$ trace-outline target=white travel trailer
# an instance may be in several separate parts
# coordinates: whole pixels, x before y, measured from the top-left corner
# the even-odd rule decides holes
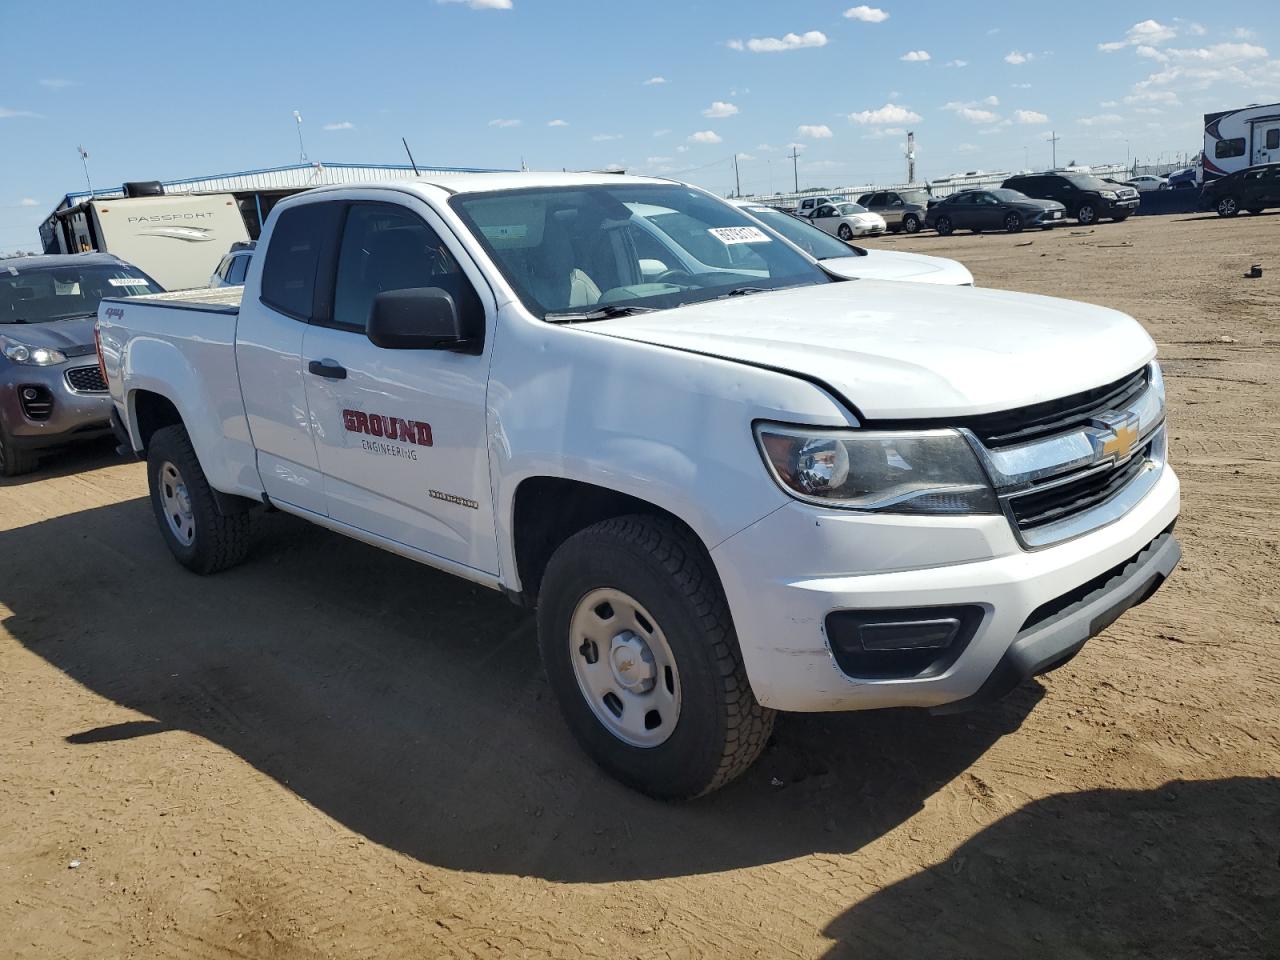
[[[42,231],[47,252],[71,253],[91,251],[108,252],[140,268],[168,290],[203,287],[233,243],[250,239],[236,198],[230,194],[140,195],[135,194],[113,199],[94,198],[56,212]]]
[[[1252,105],[1238,109],[1206,114],[1204,120],[1203,181],[1208,182],[1250,166],[1280,162],[1280,102],[1263,105]]]

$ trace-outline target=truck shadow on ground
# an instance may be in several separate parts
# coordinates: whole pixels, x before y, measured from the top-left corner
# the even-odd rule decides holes
[[[559,717],[539,662],[531,618],[493,593],[282,515],[269,516],[259,546],[244,566],[213,577],[199,578],[176,565],[159,538],[145,497],[0,532],[0,601],[12,611],[3,627],[23,645],[94,692],[143,715],[125,722],[60,732],[88,764],[136,737],[186,730],[224,747],[353,831],[424,862],[449,868],[588,882],[687,875],[780,861],[818,851],[850,853],[901,824],[1005,734],[1015,731],[1043,693],[1033,684],[993,708],[960,717],[932,718],[915,711],[782,717],[765,756],[742,780],[716,795],[682,806],[657,803],[627,790],[601,774],[579,750]]]
[[[1051,796],[1028,804],[979,833],[937,865],[874,894],[833,921],[823,933],[836,941],[827,958],[930,960],[937,958],[1116,957],[1276,957],[1280,950],[1280,778],[1244,778],[1168,783],[1154,790],[1099,790]]]

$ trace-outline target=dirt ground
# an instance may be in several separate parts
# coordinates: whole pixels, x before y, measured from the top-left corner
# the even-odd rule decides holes
[[[605,779],[576,748],[558,716],[537,660],[531,619],[493,594],[277,514],[248,564],[214,578],[196,578],[170,560],[149,515],[142,467],[97,448],[53,458],[38,474],[0,487],[0,957],[33,958],[736,957],[1280,957],[1280,390],[1280,216],[1147,218],[1045,234],[886,238],[873,245],[962,258],[981,284],[1098,302],[1135,314],[1159,342],[1169,386],[1173,460],[1183,482],[1183,565],[1161,593],[1092,641],[1072,663],[992,708],[949,719],[904,712],[782,717],[764,758],[729,790],[683,807],[653,803]],[[1262,280],[1241,277],[1257,261],[1267,269]]]

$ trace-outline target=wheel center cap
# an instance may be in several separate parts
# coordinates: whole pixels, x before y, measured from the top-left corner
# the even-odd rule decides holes
[[[625,631],[613,638],[609,656],[611,668],[617,683],[625,689],[635,693],[646,693],[655,686],[656,670],[653,656],[647,644],[636,634],[630,631]]]
[[[179,485],[175,491],[178,504],[180,510],[184,516],[191,516],[191,501],[187,489],[185,485]]]

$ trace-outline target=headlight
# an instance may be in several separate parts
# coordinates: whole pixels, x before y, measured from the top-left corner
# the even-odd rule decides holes
[[[808,502],[845,509],[904,514],[964,514],[1000,512],[995,495],[972,449],[961,434],[953,430],[910,432],[850,431],[826,432],[759,424],[756,433],[760,449],[776,481],[791,495]]]
[[[46,366],[65,362],[67,358],[61,351],[44,347],[32,347],[0,337],[3,355],[11,362],[24,365]]]
[[[1165,398],[1165,386],[1161,366],[1159,362],[1153,360],[1150,366],[1149,377],[1149,385],[1159,398],[1163,408]]]
[[[1109,200],[1117,200],[1117,193],[1113,191],[1105,190],[1104,191],[1100,191],[1099,195],[1103,198]]]

